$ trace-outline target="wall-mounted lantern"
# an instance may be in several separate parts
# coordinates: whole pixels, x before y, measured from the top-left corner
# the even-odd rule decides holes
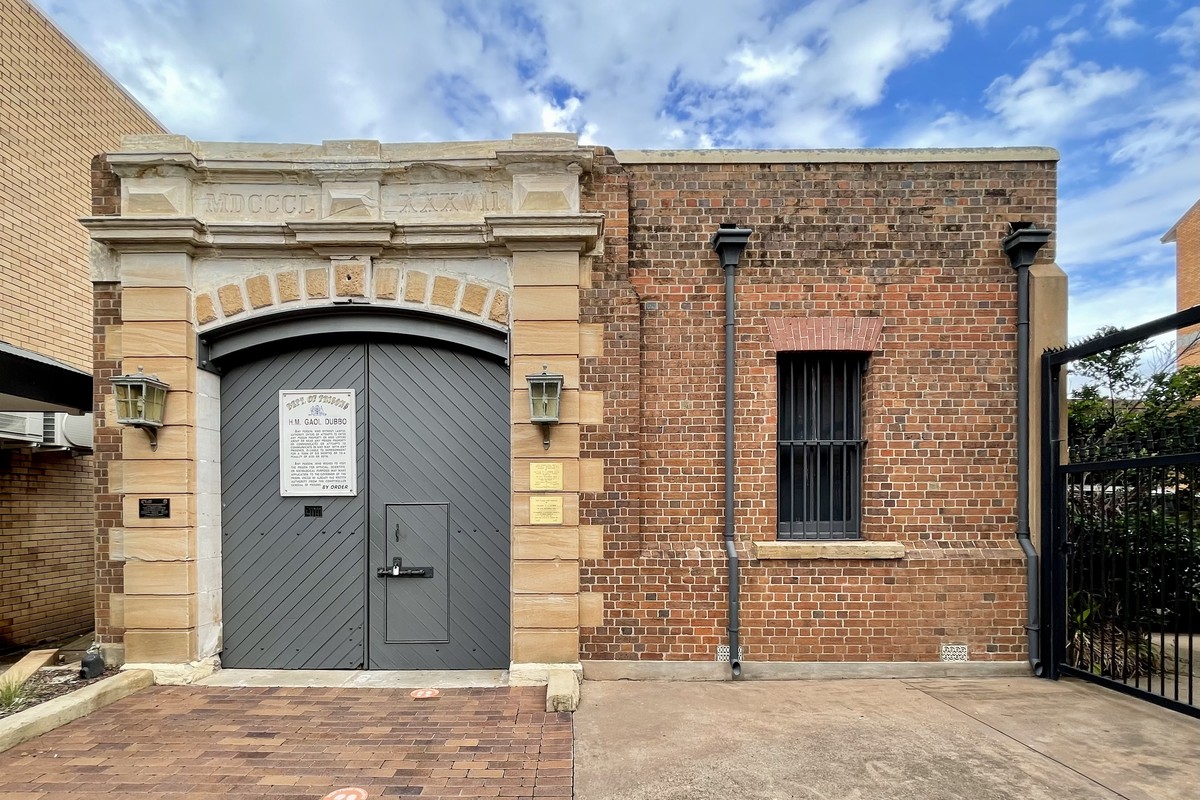
[[[130,425],[145,431],[150,439],[152,451],[157,449],[157,431],[163,424],[166,395],[169,385],[153,375],[146,376],[143,372],[143,368],[139,366],[137,374],[124,375],[110,379],[115,391],[118,423],[124,425]]]
[[[550,445],[550,426],[558,423],[560,416],[561,395],[565,376],[558,374],[547,373],[548,365],[543,365],[543,370],[540,374],[526,375],[530,396],[530,421],[541,426],[543,434],[543,447],[548,450]]]

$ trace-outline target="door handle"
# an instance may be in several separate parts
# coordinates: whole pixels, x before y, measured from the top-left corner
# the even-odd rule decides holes
[[[392,564],[390,567],[377,567],[377,577],[384,578],[434,578],[434,568],[430,566],[428,567],[404,567],[401,557],[393,557]]]

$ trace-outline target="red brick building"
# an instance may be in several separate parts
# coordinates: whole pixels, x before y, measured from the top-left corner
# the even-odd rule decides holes
[[[709,660],[725,639],[726,562],[722,550],[723,279],[708,239],[719,223],[730,219],[753,229],[737,278],[736,491],[737,539],[747,561],[742,571],[742,649],[747,661],[924,661],[939,658],[942,644],[965,644],[971,660],[1019,660],[1025,651],[1024,560],[1015,540],[1015,275],[1000,245],[1012,220],[1054,228],[1056,173],[1052,159],[962,160],[952,154],[862,153],[757,154],[734,160],[702,153],[604,155],[583,205],[604,211],[615,237],[592,267],[594,288],[582,292],[582,319],[606,326],[606,357],[584,364],[583,382],[613,397],[614,417],[583,436],[583,449],[622,465],[610,492],[582,500],[582,517],[606,527],[605,557],[583,567],[583,585],[605,596],[605,623],[583,633],[584,659]],[[782,532],[780,495],[788,491],[780,462],[782,363],[851,352],[861,370],[861,510],[858,526],[831,533]]]
[[[1198,201],[1162,236],[1162,242],[1176,244],[1176,304],[1178,312],[1200,304],[1200,201]],[[1179,331],[1177,340],[1178,366],[1200,366],[1200,348],[1196,343],[1200,331],[1193,327]]]
[[[413,508],[455,507],[459,483],[494,488],[495,532],[451,521],[449,562],[437,537],[395,561],[369,563],[367,584],[396,592],[433,592],[419,603],[390,607],[392,594],[346,599],[351,642],[338,665],[439,664],[471,619],[455,617],[455,603],[489,613],[507,603],[493,633],[473,627],[470,654],[499,641],[496,653],[471,662],[533,676],[547,664],[581,664],[595,676],[728,676],[729,566],[725,541],[725,273],[710,240],[723,222],[751,230],[736,272],[733,549],[740,561],[740,656],[749,676],[792,676],[856,666],[872,674],[944,674],[946,660],[984,669],[1026,669],[1026,559],[1017,540],[1017,275],[1002,243],[1016,223],[1055,229],[1057,153],[1043,148],[904,151],[614,151],[578,146],[571,136],[539,134],[449,147],[350,142],[284,147],[192,142],[181,137],[143,137],[110,156],[108,206],[87,222],[105,267],[96,274],[98,347],[119,352],[123,373],[145,362],[172,384],[159,448],[112,424],[110,390],[98,385],[98,412],[120,482],[101,479],[106,531],[124,528],[124,622],[100,620],[107,643],[125,646],[130,661],[320,666],[328,654],[270,650],[279,630],[263,628],[255,599],[318,596],[330,587],[293,585],[293,574],[252,553],[274,535],[284,550],[320,545],[333,523],[271,523],[349,508],[330,498],[288,499],[273,393],[309,386],[350,392],[358,378],[311,372],[331,330],[353,340],[335,360],[365,359],[359,413],[372,420],[356,445],[365,470],[425,464],[383,500],[366,490],[363,543],[348,543],[344,562],[388,556]],[[409,353],[418,341],[475,353],[507,374],[501,468],[482,469],[485,370],[456,361],[475,378],[442,386],[437,369],[417,383],[441,386],[435,398],[410,389],[370,400],[385,378],[375,352]],[[1063,342],[1066,281],[1046,246],[1031,269],[1031,352]],[[499,544],[490,559],[462,556],[502,589],[485,601],[475,581],[454,577],[454,548],[474,536]],[[356,614],[397,619],[424,602],[429,632],[361,639]],[[530,391],[542,371],[563,376],[558,424],[541,426],[531,417]],[[136,512],[143,497],[171,498],[172,517],[145,518]],[[402,457],[390,451],[417,430],[429,430],[427,449]],[[451,456],[458,461],[414,499],[404,494]],[[231,492],[260,479],[244,521]],[[266,416],[251,418],[242,399],[254,396]],[[265,436],[251,455],[238,450],[249,435]],[[295,613],[307,635],[326,624]],[[456,409],[444,426],[430,406]],[[411,664],[406,655],[444,640]]]

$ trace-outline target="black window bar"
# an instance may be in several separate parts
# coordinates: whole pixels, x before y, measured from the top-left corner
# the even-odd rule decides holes
[[[863,449],[861,391],[865,354],[834,352],[781,353],[778,358],[778,537],[796,539],[860,539],[861,467]]]

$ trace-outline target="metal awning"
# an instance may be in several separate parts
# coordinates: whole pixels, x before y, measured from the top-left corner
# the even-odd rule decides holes
[[[25,412],[63,412],[78,414],[90,412],[93,404],[91,374],[37,353],[0,342],[0,411]]]

